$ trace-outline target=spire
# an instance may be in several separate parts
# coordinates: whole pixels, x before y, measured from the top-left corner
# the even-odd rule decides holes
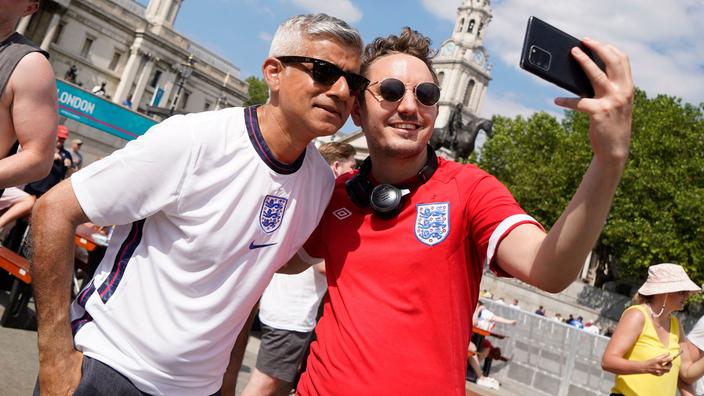
[[[489,0],[463,0],[462,4],[458,7],[456,22],[452,37],[455,42],[463,44],[468,47],[474,47],[482,45],[482,43],[487,26],[491,19],[491,9]]]

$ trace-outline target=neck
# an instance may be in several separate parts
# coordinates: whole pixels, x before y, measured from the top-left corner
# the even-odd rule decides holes
[[[302,154],[310,140],[301,140],[294,131],[294,127],[287,123],[285,118],[281,112],[275,107],[270,104],[264,104],[257,109],[257,117],[259,125],[263,138],[271,152],[278,161],[287,164],[293,163]]]
[[[382,151],[369,148],[372,162],[372,168],[371,172],[375,180],[380,183],[384,183],[396,185],[401,183],[416,176],[425,165],[427,161],[427,148],[424,146],[421,153],[409,158],[400,158],[387,155]]]
[[[4,41],[6,39],[15,32],[15,28],[17,21],[15,20],[13,21],[8,21],[0,22],[0,41]]]
[[[656,297],[658,298],[653,298],[650,302],[646,304],[650,310],[652,318],[657,322],[664,323],[669,320],[669,317],[672,311],[666,304],[667,301],[666,294],[664,298]]]

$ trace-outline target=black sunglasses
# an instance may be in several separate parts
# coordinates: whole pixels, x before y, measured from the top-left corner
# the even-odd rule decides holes
[[[391,102],[398,102],[403,98],[407,90],[406,86],[401,80],[394,78],[385,78],[385,79],[369,84],[368,88],[379,83],[379,93],[383,99],[378,98],[374,92],[368,89],[380,103],[382,99],[384,100]],[[419,82],[413,89],[414,95],[418,102],[426,106],[433,106],[439,101],[440,95],[440,90],[439,86],[431,82]]]
[[[276,57],[282,64],[295,63],[312,63],[313,67],[310,73],[314,81],[323,85],[332,86],[342,76],[344,76],[350,89],[350,93],[355,96],[361,93],[368,86],[369,82],[366,78],[358,74],[345,71],[336,65],[326,61],[314,58],[299,56],[282,56]]]

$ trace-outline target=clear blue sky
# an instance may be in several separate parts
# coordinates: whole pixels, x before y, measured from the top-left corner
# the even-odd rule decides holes
[[[704,2],[700,0],[621,0],[616,2],[608,0],[492,0],[493,19],[487,28],[485,45],[489,52],[493,70],[486,101],[480,112],[482,116],[530,114],[541,109],[560,116],[563,111],[551,103],[554,97],[569,94],[534,77],[518,68],[518,60],[528,15],[536,15],[578,37],[588,36],[612,43],[629,54],[636,84],[647,91],[650,96],[659,93],[677,96],[692,104],[704,103]],[[241,69],[243,79],[251,75],[260,76],[260,65],[267,53],[270,39],[278,24],[289,16],[311,12],[323,12],[340,17],[359,29],[366,43],[376,36],[399,32],[403,26],[409,26],[431,37],[436,48],[451,35],[459,0],[185,0],[175,25],[176,30],[229,60]]]

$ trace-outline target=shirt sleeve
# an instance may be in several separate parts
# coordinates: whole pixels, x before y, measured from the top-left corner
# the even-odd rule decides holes
[[[704,351],[704,316],[697,321],[697,322],[690,332],[687,336],[687,339],[694,345],[701,350]]]
[[[467,208],[471,229],[470,236],[477,247],[483,263],[487,263],[492,271],[498,275],[507,277],[511,276],[496,265],[495,254],[502,240],[514,229],[519,225],[529,223],[543,229],[540,224],[520,207],[506,187],[494,177],[482,171],[483,174],[475,184],[471,186],[468,197]]]
[[[161,210],[177,205],[181,186],[188,174],[195,142],[187,121],[187,117],[177,115],[149,129],[145,134],[109,156],[86,167],[72,175],[71,181],[77,200],[91,222],[101,225],[126,224],[145,218]]]
[[[323,222],[321,221],[305,243],[298,253],[299,257],[305,262],[309,264],[314,264],[318,262],[325,256],[324,247],[324,242],[321,237]]]

